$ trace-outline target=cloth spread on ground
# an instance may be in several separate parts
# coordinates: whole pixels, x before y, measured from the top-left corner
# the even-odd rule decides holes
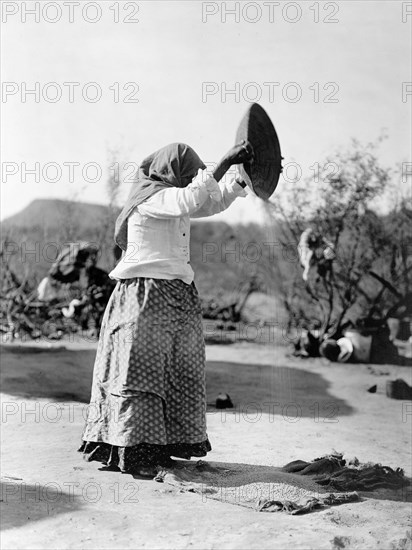
[[[179,465],[171,470],[167,468],[160,470],[154,480],[158,482],[174,486],[180,492],[188,492],[200,494],[204,500],[209,499],[253,509],[260,512],[271,512],[282,511],[292,515],[308,513],[332,505],[336,505],[360,500],[357,492],[345,493],[320,493],[314,489],[312,482],[301,484],[293,484],[293,475],[282,474],[279,468],[264,468],[269,475],[262,475],[258,472],[262,467],[256,466],[256,473],[249,466],[246,470],[229,467],[216,467],[199,460],[196,464]],[[252,481],[261,477],[273,480],[270,482]]]
[[[201,460],[196,463],[178,462],[172,467],[161,469],[154,480],[172,486],[179,492],[190,492],[199,494],[203,498],[246,507],[261,512],[283,512],[293,515],[299,515],[322,509],[326,507],[361,501],[358,490],[371,491],[384,487],[397,493],[391,493],[391,498],[400,498],[398,490],[408,483],[401,469],[395,471],[386,466],[374,465],[362,465],[356,460],[345,468],[353,475],[350,483],[326,486],[323,481],[342,471],[346,462],[340,454],[333,454],[308,462],[300,460],[290,463],[283,468],[241,464],[207,463]],[[345,481],[349,481],[349,474],[346,473]],[[384,478],[384,483],[375,481]]]

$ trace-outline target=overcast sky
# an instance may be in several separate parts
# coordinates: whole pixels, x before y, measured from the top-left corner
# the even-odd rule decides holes
[[[105,204],[109,149],[118,150],[123,197],[130,188],[126,178],[146,155],[170,142],[183,141],[195,148],[205,162],[216,162],[234,142],[235,130],[249,103],[256,99],[267,110],[278,132],[285,164],[299,162],[305,175],[311,172],[309,167],[334,150],[347,145],[352,136],[364,141],[374,140],[384,129],[389,137],[381,146],[382,162],[391,166],[411,160],[411,137],[410,124],[412,95],[402,96],[403,83],[411,81],[411,34],[412,9],[407,2],[390,1],[298,2],[210,2],[169,0],[145,2],[100,2],[100,14],[94,2],[40,2],[38,17],[23,11],[35,8],[35,2],[3,2],[2,63],[3,96],[2,111],[2,218],[14,214],[36,198],[65,198]],[[224,218],[233,221],[255,219],[258,212],[250,198],[231,207]],[[32,174],[24,174],[24,166],[32,170],[39,163],[40,181]],[[25,92],[36,87],[41,97]],[[44,181],[58,178],[57,166],[61,173],[60,182]],[[239,15],[224,12],[236,8]],[[101,176],[93,163],[102,167]]]

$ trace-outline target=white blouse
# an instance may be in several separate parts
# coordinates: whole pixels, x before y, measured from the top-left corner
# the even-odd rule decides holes
[[[128,220],[128,246],[123,256],[115,268],[109,275],[112,279],[125,279],[139,277],[166,279],[180,279],[187,284],[191,284],[194,278],[194,273],[190,263],[190,217],[195,218],[207,217],[227,209],[238,196],[243,197],[247,195],[244,189],[234,180],[226,184],[219,183],[222,197],[218,202],[210,197],[208,189],[211,179],[205,180],[204,172],[185,188],[168,188],[158,192],[143,203],[136,207]]]

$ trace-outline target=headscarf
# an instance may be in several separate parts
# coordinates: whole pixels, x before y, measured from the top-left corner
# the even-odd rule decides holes
[[[142,203],[161,190],[172,187],[182,188],[187,186],[196,175],[199,169],[207,168],[195,151],[188,145],[181,143],[173,143],[158,150],[143,160],[137,173],[125,206],[116,220],[115,233],[115,241],[121,249],[126,250],[127,246],[127,221],[134,208]]]

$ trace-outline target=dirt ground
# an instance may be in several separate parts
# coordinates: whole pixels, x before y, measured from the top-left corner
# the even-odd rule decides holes
[[[344,548],[405,550],[411,548],[412,536],[410,487],[395,495],[382,491],[362,495],[362,501],[328,508],[300,516],[277,513],[261,513],[225,498],[215,501],[203,494],[179,491],[176,487],[119,473],[100,470],[97,462],[86,463],[76,450],[79,445],[90,391],[95,345],[35,352],[31,349],[2,347],[2,549],[172,548],[215,549],[261,548],[270,549],[337,549]],[[279,467],[295,459],[311,460],[334,450],[359,460],[403,468],[408,477],[412,476],[411,449],[412,402],[389,399],[385,393],[385,381],[401,378],[412,385],[412,368],[387,365],[339,365],[320,360],[302,360],[289,356],[285,346],[243,343],[207,346],[208,430],[213,449],[205,460],[213,466],[234,475],[231,489],[238,490],[238,503],[245,499],[239,492],[260,484],[276,484],[281,478]],[[219,391],[228,392],[236,407],[229,411],[216,411],[212,405]],[[366,389],[377,384],[377,393],[368,393]]]

